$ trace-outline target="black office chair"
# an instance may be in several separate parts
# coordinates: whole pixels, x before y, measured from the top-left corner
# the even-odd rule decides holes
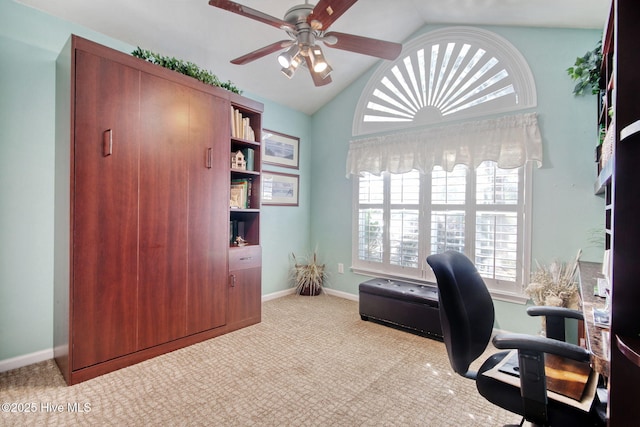
[[[545,337],[511,333],[496,335],[493,340],[493,345],[499,349],[518,349],[520,388],[482,374],[499,364],[510,352],[504,351],[495,354],[485,361],[477,372],[469,370],[469,365],[485,351],[493,332],[494,320],[494,309],[493,302],[484,282],[472,262],[460,252],[449,251],[444,253],[428,256],[427,261],[435,273],[439,294],[439,308],[444,340],[452,368],[460,375],[475,380],[479,393],[489,401],[505,409],[523,416],[523,419],[535,424],[559,426],[587,426],[602,425],[593,405],[589,413],[547,397],[546,379],[544,365],[544,352],[587,363],[590,359],[588,350],[572,344]],[[550,313],[556,318],[551,324],[558,323],[563,309],[537,307],[532,310],[535,315]],[[556,324],[550,331],[558,337],[560,333]],[[569,317],[581,317],[580,312],[570,311]],[[561,334],[564,339],[564,325]]]

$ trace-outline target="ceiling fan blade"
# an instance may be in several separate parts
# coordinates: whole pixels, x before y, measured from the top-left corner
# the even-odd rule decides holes
[[[320,0],[316,5],[306,21],[310,24],[314,21],[318,21],[321,25],[318,29],[326,31],[330,25],[334,22],[352,6],[358,0]]]
[[[315,72],[314,72],[310,57],[308,56],[305,57],[307,67],[312,78],[315,86],[317,86],[317,87],[326,85],[332,82],[331,77],[327,75],[324,79],[321,77]]]
[[[243,5],[227,0],[210,0],[209,5],[216,7],[241,15],[278,28],[284,29],[285,28],[295,29],[294,25],[280,19]]]
[[[232,60],[230,62],[237,65],[243,65],[263,57],[279,50],[286,48],[290,46],[294,43],[292,40],[282,40],[261,48],[242,56]]]
[[[329,32],[324,35],[324,43],[329,47],[358,53],[390,60],[396,59],[400,54],[402,50],[402,44],[375,39],[338,32]],[[332,37],[337,40],[336,43],[330,43]]]

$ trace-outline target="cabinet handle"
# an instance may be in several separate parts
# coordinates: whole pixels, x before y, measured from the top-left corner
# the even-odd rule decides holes
[[[247,256],[249,257],[242,257],[241,256],[240,261],[247,261],[252,259],[252,256]]]
[[[236,277],[233,273],[230,277],[231,279],[231,287],[235,287],[236,283]]]
[[[208,148],[207,151],[207,157],[206,164],[206,168],[211,169],[212,167],[212,148]]]
[[[107,129],[103,134],[103,156],[106,157],[112,155],[113,146],[112,129]]]

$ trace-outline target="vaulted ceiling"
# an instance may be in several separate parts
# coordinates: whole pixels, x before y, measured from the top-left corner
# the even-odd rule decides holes
[[[331,84],[315,87],[308,73],[298,72],[290,81],[282,74],[274,53],[245,65],[232,65],[230,60],[287,37],[283,30],[208,5],[208,0],[16,0],[22,3],[135,46],[196,63],[202,68],[210,70],[224,81],[229,80],[243,90],[311,115],[333,98],[379,60],[368,56],[330,48],[324,49],[325,56],[333,68]],[[531,26],[548,27],[602,29],[608,12],[610,0],[359,0],[331,26],[330,30],[401,43],[426,24]],[[297,0],[237,0],[236,2],[283,20],[286,11],[303,1]]]

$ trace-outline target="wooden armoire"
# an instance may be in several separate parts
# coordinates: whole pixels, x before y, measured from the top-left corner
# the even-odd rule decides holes
[[[229,222],[236,213],[230,210],[230,151],[246,144],[257,152],[251,179],[255,188],[260,188],[260,142],[262,104],[78,37],[71,37],[57,60],[56,91],[56,136],[54,322],[54,357],[68,384],[73,384],[260,321],[261,271],[259,236],[259,191],[255,191],[252,209],[242,213],[253,230],[249,246],[235,249],[230,242]],[[255,133],[255,142],[231,138],[231,110],[241,110]],[[238,282],[237,274],[246,269],[252,273]]]

